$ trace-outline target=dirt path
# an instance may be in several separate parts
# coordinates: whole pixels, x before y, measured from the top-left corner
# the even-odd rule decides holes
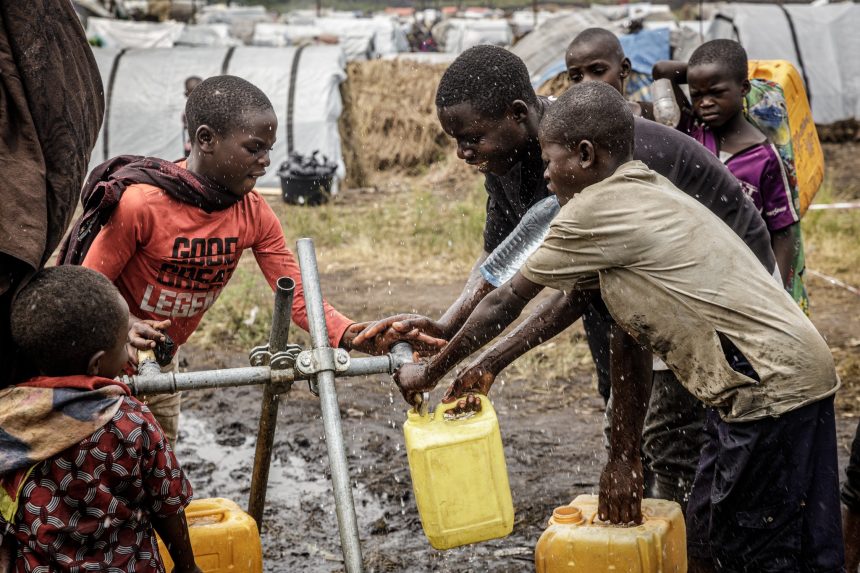
[[[593,390],[590,365],[575,368],[564,381],[522,380],[499,383],[492,396],[500,419],[516,514],[514,533],[508,538],[445,552],[432,550],[423,535],[413,499],[402,434],[405,405],[390,380],[384,376],[338,382],[338,389],[363,549],[368,572],[422,571],[533,571],[533,548],[553,507],[581,493],[594,493],[604,457],[602,441],[602,402]],[[303,383],[297,384],[281,408],[269,487],[265,526],[262,532],[266,571],[334,572],[343,570],[318,402]],[[225,496],[246,505],[261,391],[254,388],[186,393],[178,453],[191,478],[197,497]],[[361,315],[383,315],[396,309],[438,312],[457,294],[460,284],[424,287],[399,283],[381,285],[351,283],[349,276],[323,276],[326,292],[339,306]],[[842,363],[860,358],[860,321],[852,320],[858,301],[843,291],[813,281],[815,321]],[[839,398],[841,414],[838,425],[841,463],[845,462],[857,420],[850,416],[860,410],[857,382],[848,380]],[[184,355],[191,370],[247,365],[244,354],[217,355],[188,346]]]

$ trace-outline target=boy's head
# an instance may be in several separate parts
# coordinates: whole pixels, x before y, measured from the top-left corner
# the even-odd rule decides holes
[[[622,164],[632,159],[633,147],[634,121],[632,113],[626,101],[619,92],[606,83],[590,81],[571,86],[546,112],[540,125],[540,143],[546,168],[544,176],[549,183],[548,188],[559,197],[559,202],[563,204],[585,188],[608,177]]]
[[[257,179],[263,175],[270,163],[269,153],[276,139],[277,119],[271,103],[264,93],[250,82],[235,76],[224,75],[209,78],[201,82],[189,96],[186,105],[186,116],[192,149],[188,168],[220,183],[231,193],[242,196],[253,189]]]
[[[185,79],[185,97],[188,98],[193,90],[204,80],[198,76],[191,76]]]
[[[528,71],[522,60],[504,48],[488,45],[481,45],[466,50],[448,68],[441,79],[436,94],[437,113],[444,131],[457,141],[457,157],[479,168],[481,172],[503,175],[519,160],[519,156],[537,136],[534,115],[537,97],[531,85]]]
[[[586,81],[599,81],[609,84],[619,92],[623,94],[623,85],[631,70],[630,60],[626,57],[620,42],[614,33],[602,28],[589,28],[577,35],[567,48],[565,59],[569,79],[574,85]]]
[[[42,374],[51,376],[96,375],[111,378],[118,375],[128,360],[126,348],[129,314],[127,305],[111,282],[98,272],[80,266],[59,266],[42,270],[20,292],[13,303],[11,313],[11,330],[14,343]]]
[[[687,78],[694,112],[705,124],[712,128],[720,127],[742,112],[744,98],[749,92],[748,67],[747,54],[740,44],[731,40],[713,40],[702,45],[691,55],[688,65]]]

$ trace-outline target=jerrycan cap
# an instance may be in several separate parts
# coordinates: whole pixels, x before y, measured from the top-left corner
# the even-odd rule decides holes
[[[579,508],[568,505],[555,508],[551,519],[551,523],[558,524],[566,524],[577,525],[584,522],[582,512]]]

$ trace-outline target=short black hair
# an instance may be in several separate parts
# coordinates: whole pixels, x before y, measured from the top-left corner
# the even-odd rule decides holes
[[[523,61],[509,50],[493,45],[478,45],[465,51],[450,65],[441,78],[437,91],[435,101],[437,108],[446,108],[462,103],[470,103],[476,112],[483,116],[496,118],[501,117],[514,101],[521,100],[530,105],[537,105],[537,97],[531,84],[528,71]]]
[[[631,157],[634,141],[634,122],[633,115],[625,99],[614,88],[603,82],[587,81],[572,86],[551,105],[545,113],[540,125],[540,139],[572,147],[584,140],[589,140],[597,147],[609,150],[611,154],[617,155],[623,159]]]
[[[568,46],[567,51],[579,45],[589,43],[605,43],[605,46],[609,48],[611,53],[606,56],[611,55],[617,57],[620,62],[626,57],[622,46],[619,39],[614,33],[607,29],[594,27],[584,30],[575,37]]]
[[[719,39],[704,43],[694,51],[689,60],[688,67],[694,67],[699,65],[718,64],[731,74],[731,78],[740,83],[748,79],[748,59],[746,51],[741,44],[735,41],[726,39]]]
[[[128,312],[122,303],[117,289],[105,276],[93,270],[78,266],[60,266],[43,269],[19,292],[12,305],[10,322],[13,342],[28,360],[44,374],[53,376],[86,374],[86,367],[91,357],[98,352],[115,348],[119,328],[128,326]]]
[[[241,127],[246,114],[250,112],[266,112],[273,109],[271,102],[261,90],[248,81],[236,76],[222,75],[208,78],[195,87],[187,99],[185,111],[188,125],[189,135],[192,141],[199,126],[208,125],[220,135],[226,134],[236,128]]]

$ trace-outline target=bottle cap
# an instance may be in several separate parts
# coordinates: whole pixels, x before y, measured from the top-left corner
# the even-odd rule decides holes
[[[584,521],[581,510],[576,507],[568,505],[555,508],[553,512],[552,521],[557,524],[578,524]]]

